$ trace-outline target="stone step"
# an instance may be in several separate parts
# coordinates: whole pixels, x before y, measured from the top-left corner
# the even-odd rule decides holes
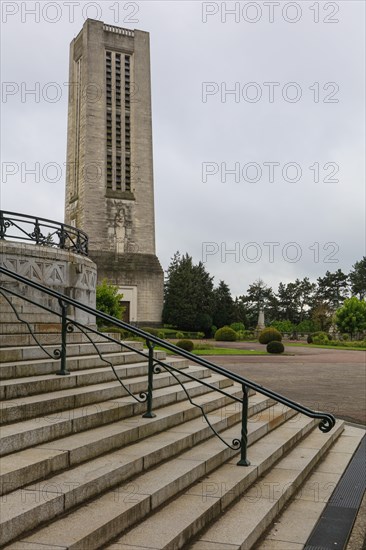
[[[24,335],[29,334],[29,328],[32,332],[42,334],[61,334],[61,324],[53,322],[48,323],[40,322],[39,323],[33,320],[29,321],[29,327],[25,324],[18,321],[6,322],[1,317],[0,328],[0,335],[5,336],[9,336]]]
[[[38,305],[33,305],[25,300],[21,300],[17,298],[10,300],[15,309],[18,316],[23,319],[23,313],[30,314],[45,314],[52,315],[56,322],[59,322],[60,316],[55,313],[47,312],[46,310],[42,310]],[[53,302],[47,298],[42,300],[41,295],[39,298],[39,304],[52,309],[52,310],[61,312],[56,298]],[[18,319],[11,305],[6,301],[2,301],[0,295],[0,309],[2,313],[11,314],[14,316],[14,320]]]
[[[16,366],[21,366],[21,362],[32,360],[44,360],[49,357],[47,353],[53,356],[54,351],[60,349],[61,343],[61,336],[60,340],[53,345],[46,344],[44,347],[46,352],[39,346],[23,346],[0,348],[0,364],[5,363],[16,363]],[[96,354],[97,352],[93,344],[85,342],[83,343],[68,343],[67,348],[67,355],[70,357],[80,356]],[[120,343],[114,343],[107,340],[95,343],[101,353],[115,353],[129,351]],[[143,343],[137,341],[125,342],[124,343],[136,350],[143,350]],[[4,373],[2,370],[2,376],[4,377]]]
[[[69,355],[66,360],[67,368],[70,372],[74,372],[87,369],[104,367],[107,365],[104,359],[114,365],[130,364],[143,361],[147,361],[147,351],[142,349],[140,345],[136,345],[136,352],[127,350],[123,351],[121,347],[118,352],[114,351],[107,352],[102,351],[102,344],[98,344],[102,358],[97,353],[93,354],[90,353],[78,355]],[[16,379],[46,375],[54,375],[60,368],[60,360],[51,358],[44,358],[40,359],[30,359],[23,361],[15,361],[0,363],[0,377],[3,381],[12,379]],[[156,350],[154,356],[162,361],[166,358],[165,352]],[[143,352],[143,356],[138,352]],[[130,347],[134,348],[133,343]]]
[[[255,546],[255,550],[301,550],[306,543],[318,520],[321,516],[329,499],[342,476],[365,433],[364,429],[353,427],[346,425],[343,432],[325,456],[316,466],[309,477],[296,493],[288,505],[276,520],[274,524]]]
[[[21,451],[0,458],[0,494],[5,494],[67,467],[71,467],[106,453],[125,446],[139,439],[143,422],[140,418],[142,410],[138,416],[121,418],[119,422],[93,428],[81,433],[74,434]],[[168,458],[171,447],[179,441],[179,449],[183,450],[185,443],[189,446],[213,434],[201,416],[189,421],[189,415],[195,413],[187,408],[183,415],[187,432],[176,432],[177,411],[179,415],[183,407],[178,407],[176,403],[184,399],[185,394],[182,388],[177,386],[168,393],[166,388],[157,391],[156,404],[166,408],[159,408],[155,411],[158,416],[146,423],[151,431],[156,431],[155,423],[160,423],[163,419],[174,428],[168,428],[164,433],[150,436],[149,441],[154,449],[154,440],[157,438],[168,443],[164,449],[164,458]],[[185,386],[191,397],[208,411],[216,411],[221,407],[220,413],[215,412],[215,416],[224,417],[239,410],[239,405],[218,392],[212,391],[208,396],[208,389],[196,382],[190,382]],[[271,405],[272,401],[263,397],[253,396],[249,410],[252,417],[251,421],[256,420],[260,412]],[[227,380],[216,374],[217,380],[211,380],[218,388],[224,388],[227,393],[232,396],[241,396],[241,389],[236,386],[227,387]],[[153,460],[151,456],[145,455],[144,462],[150,464]],[[213,422],[216,429],[220,424],[221,418]],[[176,404],[168,410],[166,404]],[[177,435],[172,438],[170,431]]]
[[[15,545],[29,543],[43,544],[50,547],[56,542],[62,548],[99,548],[131,524],[141,520],[148,514],[166,502],[178,492],[184,490],[238,453],[228,448],[217,439],[212,438],[148,471],[144,471],[143,457],[149,442],[142,441],[136,445],[102,457],[60,474],[38,484],[29,486],[6,496],[7,505],[2,514],[1,545],[55,518],[55,522],[22,539]],[[275,423],[260,419],[250,424],[249,442],[252,444],[267,432],[294,415],[294,411],[275,406]],[[240,418],[242,412],[238,410],[231,414],[218,415],[223,428],[228,427]],[[223,437],[232,440],[234,432],[237,436],[240,431],[240,424],[222,432]],[[186,427],[182,423],[177,430],[186,433]],[[59,515],[67,512],[68,516],[58,519]],[[92,497],[98,497],[94,501],[87,503]],[[71,510],[76,506],[80,506],[76,511]]]
[[[60,324],[60,317],[54,314],[43,311],[36,312],[32,311],[28,311],[26,312],[19,312],[19,316],[21,320],[30,323],[35,324],[39,323],[48,324],[46,323],[55,324]],[[11,311],[6,312],[2,312],[1,321],[2,319],[2,324],[15,323],[19,322],[15,313]]]
[[[156,512],[111,544],[108,550],[122,550],[132,545],[137,549],[148,548],[163,549],[184,548],[198,550],[209,548],[224,550],[237,550],[252,547],[280,510],[306,478],[309,473],[343,431],[343,422],[339,422],[330,434],[322,434],[317,430],[310,433],[284,456],[279,448],[277,439],[264,438],[250,450],[251,466],[238,468],[233,459],[191,486],[167,506]],[[276,459],[270,461],[271,468],[268,473],[268,454],[274,452]],[[198,540],[188,544],[198,534]],[[41,542],[41,538],[35,536],[34,541]],[[205,528],[208,522],[212,522],[211,527]],[[279,435],[276,430],[272,435]],[[142,493],[140,485],[138,493]],[[277,464],[273,463],[280,458]]]
[[[69,376],[59,376],[56,374],[50,374],[9,379],[0,381],[0,400],[12,399],[61,390],[78,386],[89,385],[101,383],[115,380],[115,376],[110,365],[99,367],[95,365],[95,360],[100,359],[93,356],[87,356],[74,360],[82,363],[82,370],[70,370]],[[111,354],[107,359],[113,364],[116,371],[123,377],[127,373],[128,365],[123,365],[126,354]],[[167,363],[179,363],[187,368],[188,366],[188,361],[184,359],[170,359]],[[155,351],[155,357],[163,361],[165,357],[165,352]],[[145,364],[147,373],[147,362],[138,363],[134,362],[132,364],[136,365]],[[57,362],[55,362],[55,373],[56,368]]]
[[[68,409],[55,414],[36,418],[1,427],[2,438],[1,455],[5,455],[72,434],[78,433],[99,426],[118,421],[124,418],[145,414],[146,408],[146,403],[139,403],[130,396],[126,397],[117,397],[111,400],[75,408]],[[157,408],[173,403],[164,409],[164,415],[160,414],[159,418],[149,423],[149,429],[164,429],[168,426],[163,422],[176,424],[180,422],[185,415],[191,414],[195,416],[200,414],[199,409],[187,401],[187,396],[180,385],[173,385],[177,382],[168,377],[163,379],[160,383],[160,388],[155,384],[153,406]],[[208,378],[207,382],[211,381],[214,386],[225,388],[232,386],[232,381],[214,374],[213,378]],[[202,389],[198,390],[194,385],[193,393],[206,393],[211,390],[196,382]],[[146,382],[143,389],[138,391],[146,391]],[[134,426],[136,421],[131,421]],[[177,402],[183,399],[183,403]]]
[[[111,382],[94,384],[83,386],[76,385],[75,387],[48,393],[38,394],[7,400],[3,402],[0,410],[0,424],[5,424],[27,420],[32,418],[46,416],[49,418],[61,411],[65,411],[69,408],[74,408],[88,405],[115,398],[121,397],[127,393],[113,375]],[[114,368],[125,385],[129,386],[131,378],[135,380],[140,377],[144,381],[145,387],[144,392],[147,388],[147,367],[146,363],[127,363],[127,366]],[[187,369],[187,360],[175,358],[169,361],[170,364],[182,372]],[[167,380],[166,376],[157,375],[159,380],[157,388],[161,384],[160,380]]]
[[[9,334],[3,333],[2,323],[0,321],[0,345],[1,349],[9,347],[37,346],[36,342],[25,326],[19,327],[20,323],[14,324],[9,328],[7,324],[6,326],[10,332]],[[40,343],[44,345],[52,345],[59,346],[61,341],[60,327],[58,324],[54,332],[43,332],[35,331],[35,335]],[[67,335],[67,341],[69,344],[84,343],[88,343],[88,337],[79,331],[75,330],[75,331]],[[89,336],[96,342],[102,342],[106,341],[103,335],[104,334],[108,335],[117,340],[120,340],[120,333],[110,333],[96,334],[92,332],[88,332]],[[18,332],[12,331],[12,327],[17,328]],[[20,332],[18,331],[22,328]]]

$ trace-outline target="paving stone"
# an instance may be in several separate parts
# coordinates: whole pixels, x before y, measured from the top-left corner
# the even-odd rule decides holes
[[[292,502],[290,507],[282,514],[268,534],[267,541],[278,541],[285,542],[289,544],[300,544],[304,545],[311,533],[314,526],[321,514],[325,506],[325,503],[309,501],[300,499]]]

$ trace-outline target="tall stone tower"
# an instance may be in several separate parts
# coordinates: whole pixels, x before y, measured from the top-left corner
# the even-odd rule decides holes
[[[83,229],[89,236],[90,256],[97,264],[99,281],[105,278],[119,287],[124,296],[126,311],[125,320],[146,326],[160,324],[163,304],[163,272],[155,252],[155,238],[150,70],[149,33],[137,30],[130,30],[104,24],[100,21],[87,20],[70,48],[68,132],[65,222]]]

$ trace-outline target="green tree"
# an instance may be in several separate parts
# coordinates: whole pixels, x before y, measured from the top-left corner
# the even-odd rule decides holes
[[[287,283],[289,284],[280,283],[278,289],[277,296],[279,303],[279,320],[288,320],[294,324],[298,324],[299,323],[309,316],[309,312],[313,301],[313,297],[316,287],[315,283],[311,283],[309,279],[306,276],[303,280],[297,279],[293,282]]]
[[[234,303],[228,286],[225,282],[221,280],[217,288],[214,289],[213,294],[213,324],[219,328],[228,325],[233,321],[234,317]]]
[[[317,279],[318,285],[316,296],[319,302],[327,303],[334,311],[339,308],[347,297],[349,293],[348,289],[349,285],[348,275],[344,274],[340,268],[334,273],[327,271],[324,277],[320,277]]]
[[[194,266],[192,258],[187,254],[181,257],[178,251],[172,259],[167,272],[164,289],[164,297],[163,322],[172,325],[177,328],[184,330],[208,332],[212,325],[213,291],[213,279],[205,269],[204,265],[200,262]]]
[[[246,327],[250,326],[249,325],[249,322],[247,316],[247,311],[245,303],[243,301],[243,297],[236,297],[233,303],[233,318],[234,322],[241,323]]]
[[[327,332],[332,324],[332,314],[333,312],[328,303],[323,302],[317,304],[312,311],[312,320],[317,331],[322,331]]]
[[[245,306],[249,327],[255,328],[257,326],[258,316],[260,309],[264,309],[266,321],[269,322],[277,318],[278,308],[278,301],[271,288],[266,285],[263,280],[258,279],[248,287],[247,293],[239,298]]]
[[[295,283],[297,287],[297,294],[298,316],[298,324],[305,320],[308,316],[313,302],[316,289],[316,283],[311,283],[308,277],[306,277],[302,280],[296,279]]]
[[[291,283],[285,284],[280,281],[277,293],[277,297],[279,304],[278,308],[279,312],[278,320],[287,320],[292,323],[296,323],[298,319],[298,304],[297,287],[295,283]]]
[[[347,333],[351,334],[351,340],[355,334],[366,330],[366,303],[364,300],[360,300],[355,296],[345,300],[343,305],[336,313],[336,323],[341,332]]]
[[[294,326],[292,322],[288,320],[283,320],[285,321],[272,321],[270,326],[275,328],[282,334],[288,333],[292,334],[293,331],[295,327]]]
[[[349,278],[351,286],[351,291],[353,295],[358,296],[361,300],[365,298],[366,294],[366,255],[361,260],[353,265],[353,270],[349,273]]]
[[[314,321],[310,319],[305,319],[299,323],[296,327],[296,329],[297,333],[304,334],[310,334],[316,330],[315,327]]]
[[[118,319],[121,319],[125,308],[122,307],[120,302],[123,298],[123,294],[120,294],[118,287],[114,285],[109,283],[106,279],[103,279],[102,283],[98,284],[96,288],[96,308],[100,311]],[[108,324],[101,319],[97,319],[97,323],[98,327]]]

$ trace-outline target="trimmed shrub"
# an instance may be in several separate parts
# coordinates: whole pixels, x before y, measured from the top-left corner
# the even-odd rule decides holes
[[[224,326],[216,331],[215,336],[215,340],[218,341],[236,341],[237,339],[237,334],[233,329],[228,326]]]
[[[245,327],[243,323],[239,322],[235,322],[230,325],[230,329],[231,328],[236,332],[244,331],[245,329]]]
[[[184,333],[182,332],[178,332],[180,331],[176,332],[175,337],[178,339],[183,339],[184,337]]]
[[[272,327],[269,327],[262,330],[259,336],[259,342],[264,345],[269,343],[273,341],[276,341],[281,342],[282,338],[282,336],[280,332],[276,329]]]
[[[348,341],[349,339],[349,335],[348,333],[344,333],[343,335],[342,333],[342,340],[344,341]]]
[[[319,331],[312,334],[313,343],[316,344],[328,344],[331,339],[327,333],[320,331]]]
[[[185,339],[193,339],[191,340],[199,339],[203,338],[205,336],[204,333],[200,332],[196,332],[182,331]]]
[[[162,338],[174,338],[176,333],[176,329],[166,328],[158,328],[159,332],[163,335]]]
[[[266,351],[269,353],[275,354],[279,354],[284,352],[284,345],[279,341],[272,341],[268,343],[266,347]]]
[[[307,343],[309,344],[313,343],[313,339],[311,335],[310,334],[307,338]]]
[[[335,340],[331,341],[330,340],[324,341],[317,340],[317,337],[315,337],[314,342],[316,344],[333,346],[338,347],[338,346],[342,347],[351,348],[358,348],[365,349],[366,347],[366,340],[352,341]]]
[[[185,350],[185,351],[192,352],[193,348],[194,350],[194,345],[192,341],[190,340],[180,340],[176,343],[177,347],[178,347]]]
[[[158,335],[159,333],[159,329],[154,328],[150,327],[141,327],[141,330],[150,334],[154,336],[159,337]]]

